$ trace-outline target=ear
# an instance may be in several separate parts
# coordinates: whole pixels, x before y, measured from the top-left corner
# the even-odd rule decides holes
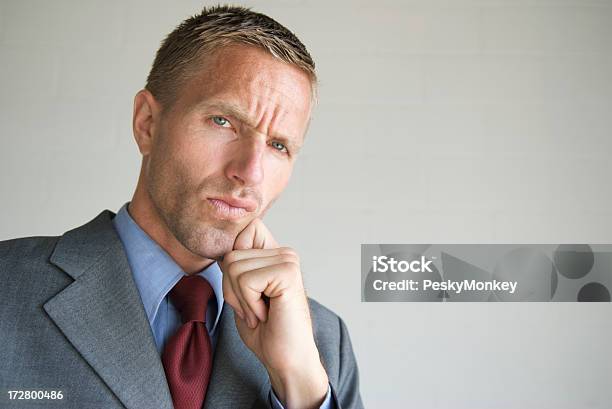
[[[161,108],[160,104],[156,101],[155,97],[146,89],[141,89],[136,95],[134,99],[133,118],[133,134],[140,151],[143,156],[148,155],[151,151],[154,139],[156,135],[156,129],[159,123]]]

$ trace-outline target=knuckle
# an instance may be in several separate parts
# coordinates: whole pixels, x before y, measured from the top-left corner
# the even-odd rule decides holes
[[[237,255],[235,250],[226,254],[223,259],[223,263],[227,265],[230,265],[236,261]]]
[[[242,275],[238,275],[235,280],[238,285],[238,286],[243,287],[246,285],[247,281],[248,278],[246,274],[240,274]]]
[[[240,304],[235,296],[232,295],[232,296],[227,297],[225,300],[232,308],[236,310],[241,308]]]
[[[239,273],[239,268],[238,264],[234,262],[228,265],[227,270],[228,275],[232,278],[236,277]]]
[[[292,254],[296,252],[291,248],[289,247],[281,247],[280,250],[280,254]]]
[[[284,263],[291,263],[299,265],[299,260],[296,254],[292,254],[286,253],[288,254],[282,254],[281,257],[281,261]]]
[[[291,273],[295,274],[299,273],[299,267],[295,262],[291,261],[285,261],[287,262],[283,262],[282,265],[283,269],[289,273]]]
[[[285,256],[289,256],[294,258],[295,259],[299,260],[299,256],[296,251],[292,248],[288,247],[282,247],[280,253],[281,255]]]

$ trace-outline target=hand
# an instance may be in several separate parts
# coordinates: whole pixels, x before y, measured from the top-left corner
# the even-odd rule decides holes
[[[328,387],[328,379],[319,357],[312,330],[311,320],[297,253],[292,249],[279,246],[261,220],[255,219],[237,236],[233,250],[225,255],[219,264],[223,272],[223,290],[225,301],[234,309],[237,329],[243,341],[266,367],[275,393],[286,408],[316,408],[324,401]]]

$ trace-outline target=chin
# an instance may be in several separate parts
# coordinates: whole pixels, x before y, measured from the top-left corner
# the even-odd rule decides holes
[[[208,218],[186,217],[178,217],[171,220],[179,221],[171,226],[171,230],[174,235],[182,245],[194,254],[207,259],[212,259],[219,260],[223,256],[232,250],[237,236],[244,228],[249,223],[245,221],[238,223],[216,220]]]
[[[219,260],[226,254],[231,251],[232,251],[237,233],[229,232],[225,230],[208,227],[198,234],[192,235],[186,246],[189,250],[198,255],[205,258]]]

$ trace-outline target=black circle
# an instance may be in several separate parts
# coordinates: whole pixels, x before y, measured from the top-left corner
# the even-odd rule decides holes
[[[602,283],[592,282],[587,284],[586,284],[579,290],[577,298],[578,302],[610,302],[610,293],[606,287]]]

